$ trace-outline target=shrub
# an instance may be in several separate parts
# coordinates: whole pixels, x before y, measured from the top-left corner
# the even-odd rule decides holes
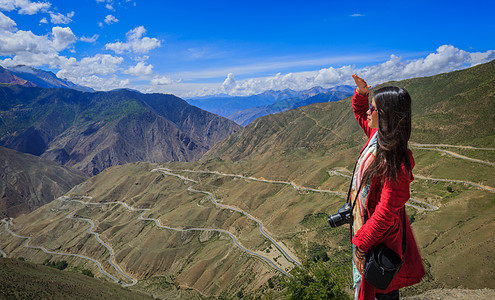
[[[333,268],[329,265],[321,261],[315,262],[308,262],[305,268],[297,268],[292,271],[293,277],[288,279],[284,284],[287,288],[286,292],[288,299],[301,300],[305,299],[309,300],[320,299],[351,299],[344,289],[345,283],[345,278],[341,269]]]
[[[94,275],[91,270],[85,269],[83,269],[82,272],[82,274],[90,277],[94,277]]]
[[[68,265],[67,261],[59,261],[55,263],[54,267],[60,270],[62,270],[66,269]]]

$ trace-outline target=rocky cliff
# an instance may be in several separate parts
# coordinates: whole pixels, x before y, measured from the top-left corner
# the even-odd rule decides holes
[[[147,94],[126,90],[108,92],[86,93],[65,89],[28,88],[19,86],[5,85],[0,87],[0,121],[2,125],[0,132],[0,145],[23,152],[44,157],[66,166],[73,167],[93,176],[110,166],[139,161],[161,162],[170,161],[188,161],[197,160],[216,143],[240,129],[238,125],[233,122],[190,105],[183,100],[172,95],[156,94]]]

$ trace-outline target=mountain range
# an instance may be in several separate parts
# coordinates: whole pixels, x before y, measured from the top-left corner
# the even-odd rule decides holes
[[[190,104],[219,115],[226,117],[240,125],[245,126],[258,117],[276,113],[319,102],[327,102],[340,100],[352,95],[354,89],[349,86],[339,86],[328,89],[319,87],[314,87],[310,89],[301,91],[296,91],[289,89],[278,91],[269,90],[260,94],[249,96],[231,96],[225,95],[201,97],[186,99]]]
[[[58,78],[53,72],[46,71],[23,65],[19,65],[6,68],[0,67],[0,83],[9,84],[15,84],[30,87],[59,88],[63,88],[72,89],[84,92],[94,92],[93,89],[75,84],[67,80]]]
[[[67,89],[52,89],[14,85],[1,85],[0,90],[0,146],[43,157],[65,166],[80,170],[89,175],[95,175],[110,166],[137,161],[162,162],[172,160],[184,161],[197,160],[216,143],[239,129],[238,124],[190,105],[183,100],[172,95],[156,94],[143,94],[128,90],[88,93]]]
[[[17,217],[0,228],[0,249],[9,257],[21,257],[36,263],[58,259],[69,252],[99,261],[103,270],[134,289],[162,298],[283,298],[285,274],[301,262],[314,261],[326,256],[330,266],[340,267],[346,279],[351,282],[351,254],[348,226],[329,228],[327,216],[337,212],[344,202],[353,166],[366,139],[352,112],[351,98],[339,101],[318,103],[258,118],[243,128],[235,127],[196,161],[171,161],[164,163],[137,162],[109,167],[75,187],[61,197],[31,212]],[[495,118],[489,113],[495,100],[495,61],[460,71],[384,84],[404,86],[413,98],[413,127],[410,146],[416,162],[407,211],[428,273],[421,284],[401,290],[402,295],[415,295],[429,289],[465,287],[470,289],[495,288],[493,251],[495,243],[492,237],[494,229],[495,181],[493,169],[495,161]],[[94,134],[91,124],[122,122],[117,120],[141,119],[142,107],[151,107],[149,112],[171,119],[162,105],[164,96],[155,95],[155,102],[143,95],[128,95],[128,90],[98,95],[106,99],[92,100],[93,109],[67,110],[66,116],[76,115],[82,110],[90,120],[74,137]],[[56,94],[35,97],[40,104],[25,105],[14,97],[8,110],[1,109],[2,115],[21,116],[7,119],[21,128],[42,128],[49,118],[36,116],[31,112],[50,111],[33,109],[56,98],[59,107],[67,99]],[[94,262],[80,257],[64,256],[71,268],[85,267],[103,280],[115,280],[102,272]],[[14,141],[20,134],[6,131],[1,141]],[[45,247],[47,251],[25,247],[28,235],[32,246]],[[192,116],[187,118],[173,119],[178,123],[192,123]],[[20,87],[10,87],[3,94],[16,95],[12,90]],[[138,122],[131,129],[136,132],[142,125]],[[44,130],[40,137],[47,136],[52,131]],[[69,131],[56,139],[62,142]],[[72,94],[70,99],[86,102]],[[111,100],[120,95],[121,103]],[[36,88],[21,88],[27,93]],[[7,228],[18,235],[7,233]]]

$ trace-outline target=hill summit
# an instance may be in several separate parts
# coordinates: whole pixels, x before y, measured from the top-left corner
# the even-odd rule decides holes
[[[0,89],[0,121],[3,125],[0,129],[0,145],[14,150],[44,157],[66,166],[80,170],[90,175],[94,175],[111,166],[138,161],[160,162],[197,160],[216,143],[241,128],[233,122],[190,105],[183,100],[172,95],[156,94],[144,94],[127,90],[119,90],[108,92],[85,93],[69,89],[51,89],[10,85],[2,85]]]
[[[75,84],[70,81],[58,78],[53,72],[46,71],[23,65],[18,65],[12,67],[4,68],[0,66],[0,83],[11,84],[16,84],[29,87],[35,87],[33,86],[48,88],[63,88],[72,89],[84,92],[94,92],[93,89]]]

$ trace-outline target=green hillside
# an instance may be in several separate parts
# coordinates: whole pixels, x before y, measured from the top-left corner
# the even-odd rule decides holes
[[[7,299],[79,299],[83,300],[96,299],[154,299],[151,296],[124,288],[116,284],[101,281],[82,274],[76,270],[72,271],[63,271],[50,267],[9,258],[0,258],[0,299]]]

